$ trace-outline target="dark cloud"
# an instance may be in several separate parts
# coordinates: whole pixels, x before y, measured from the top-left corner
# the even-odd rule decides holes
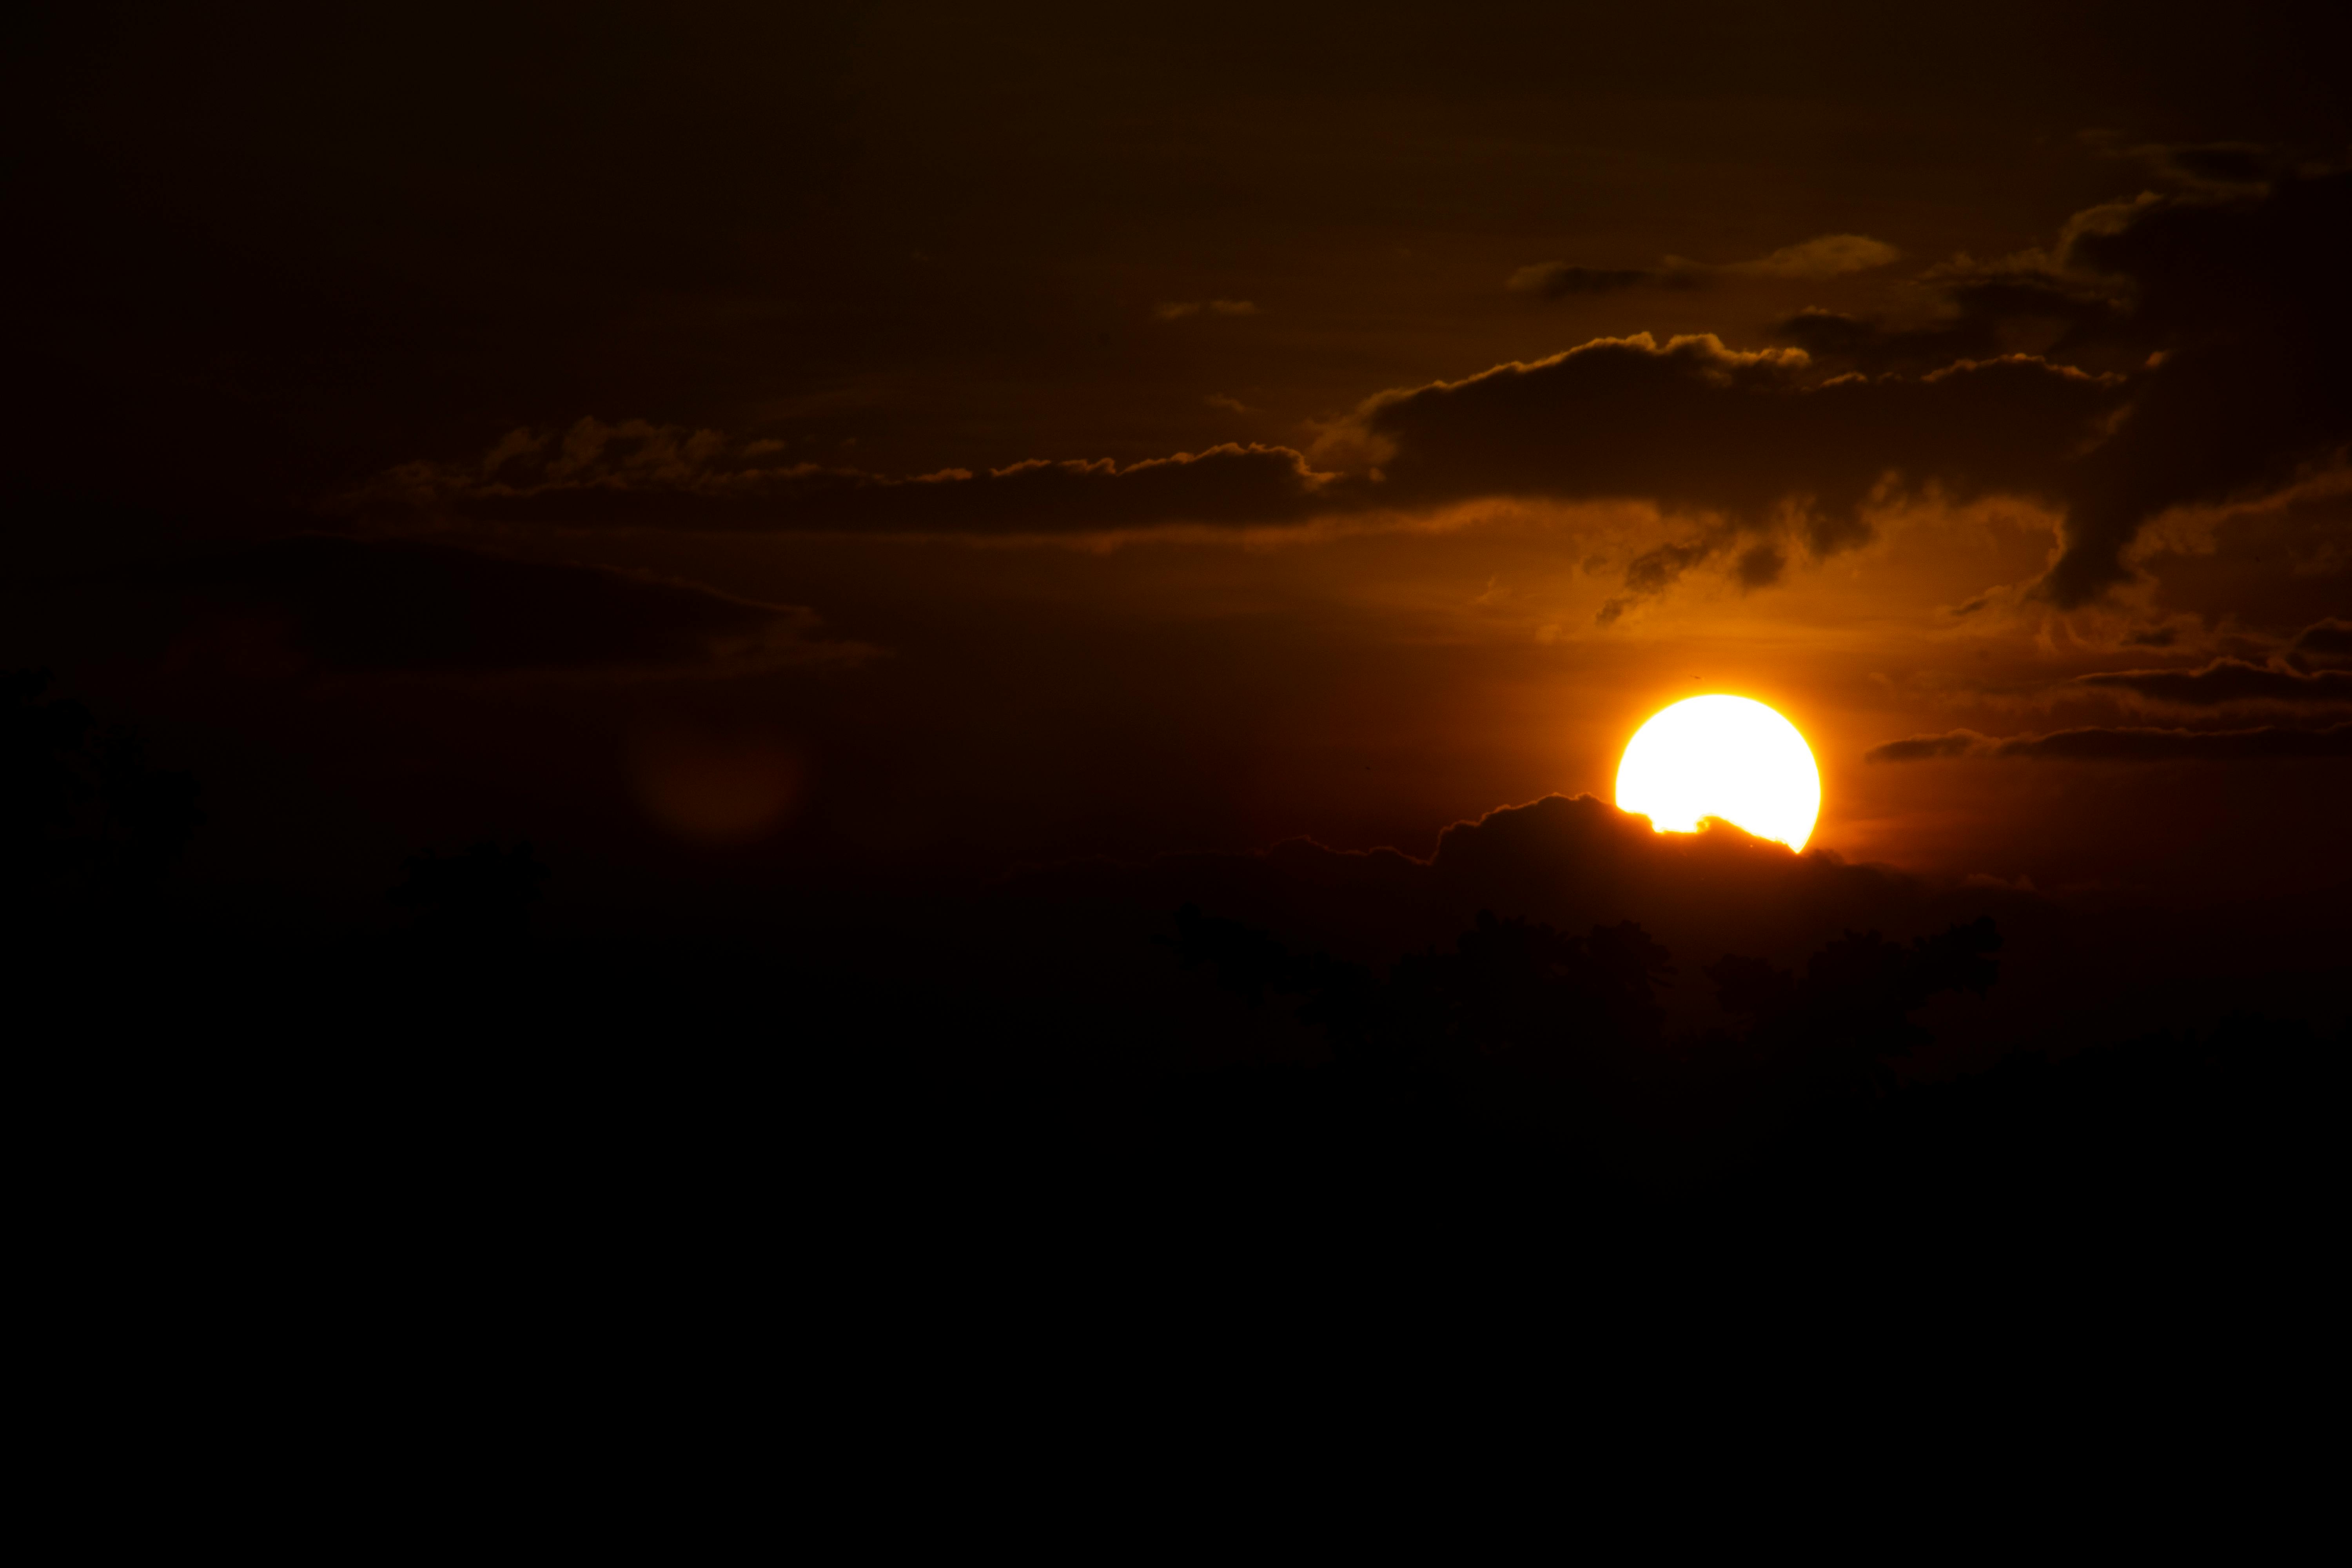
[[[1890,265],[1900,258],[1901,253],[1893,246],[1864,235],[1832,233],[1781,248],[1750,261],[1728,264],[1716,270],[1738,276],[1818,281]]]
[[[2085,142],[2109,155],[2137,163],[2152,177],[2174,184],[2193,187],[2248,187],[2264,185],[2284,173],[2292,162],[2277,149],[2256,142],[2226,141],[2197,143],[2126,143],[2111,135],[2093,132],[2084,137]]]
[[[384,477],[373,499],[477,517],[585,526],[1018,534],[1298,521],[1320,513],[1441,505],[1489,495],[1651,501],[1691,521],[1691,535],[1636,560],[1616,608],[1664,589],[1696,563],[1729,555],[1755,587],[1770,555],[1740,555],[1740,536],[1792,540],[1818,559],[1866,539],[1865,503],[1932,487],[1951,500],[2006,493],[2063,511],[2063,549],[2038,592],[2063,608],[2089,603],[2132,577],[2131,552],[2147,522],[2168,510],[2276,495],[2352,444],[2352,331],[2339,280],[2352,251],[2352,174],[2328,173],[2262,186],[2153,194],[2076,214],[2053,247],[1985,265],[1961,258],[1922,276],[1941,314],[1909,325],[1812,310],[1780,324],[1800,348],[1737,352],[1712,336],[1612,338],[1467,377],[1381,392],[1332,428],[1309,456],[1285,447],[1224,446],[1138,462],[1024,460],[1003,467],[895,475],[787,459],[782,445],[638,423],[510,437],[478,467],[411,464]],[[1860,235],[1832,235],[1713,272],[1805,279],[1885,264],[1893,248]],[[1654,272],[1548,263],[1518,273],[1513,284],[1545,295],[1635,286],[1696,265],[1671,261]]]
[[[1742,552],[1736,564],[1734,575],[1743,589],[1751,590],[1772,585],[1780,581],[1787,565],[1786,551],[1776,541],[1767,540],[1757,542]]]
[[[1365,403],[1353,418],[1360,437],[1382,455],[1381,492],[1395,502],[1433,502],[1479,494],[1540,495],[1572,500],[1638,496],[1678,512],[1717,520],[1691,541],[1654,550],[1628,569],[1628,599],[1660,591],[1690,567],[1729,548],[1737,532],[1791,532],[1817,555],[1828,555],[1870,536],[1862,508],[1874,496],[1933,483],[1948,495],[2055,493],[2074,457],[2121,403],[2125,383],[2023,355],[1956,365],[1925,375],[1818,377],[1801,352],[1734,352],[1711,336],[1677,338],[1662,346],[1644,334],[1598,341],[1536,363],[1506,364],[1465,380],[1384,394]]]
[[[1642,552],[1629,562],[1622,580],[1626,592],[1608,598],[1596,616],[1599,625],[1612,626],[1643,599],[1662,594],[1689,571],[1722,554],[1738,538],[1732,530],[1717,528],[1689,540],[1666,542]]]
[[[2301,667],[2352,663],[2352,622],[2330,618],[2310,626],[2298,635],[2286,656],[2290,662]]]
[[[1381,394],[1357,411],[1358,428],[1392,451],[1382,466],[1388,495],[1417,500],[1507,493],[1575,499],[1640,496],[1682,510],[1711,512],[1762,523],[1784,501],[1803,505],[1817,550],[1863,538],[1855,509],[1890,473],[1957,489],[2038,489],[2054,482],[2060,464],[2118,401],[2117,383],[2022,356],[1915,377],[1845,377],[1820,384],[1801,353],[1731,351],[1714,336],[1678,337],[1663,345],[1642,335],[1597,341],[1538,362],[1508,363],[1464,380]]]
[[[1553,261],[1522,267],[1509,277],[1506,285],[1515,291],[1529,293],[1545,300],[1621,291],[1648,285],[1673,282],[1687,286],[1685,275],[1669,275],[1645,268],[1600,268]]]
[[[2162,150],[2162,162],[2169,170],[2196,180],[2229,184],[2258,184],[2272,177],[2280,161],[2274,152],[2253,144],[2221,142],[2168,147]]]
[[[1773,334],[1827,362],[1878,374],[1889,371],[1923,372],[1966,360],[1990,358],[2014,352],[2060,353],[2107,339],[2126,310],[2114,284],[2105,279],[2073,279],[2033,269],[1963,268],[1928,273],[1944,310],[1925,322],[1899,323],[1809,306],[1775,323]]]
[[[693,584],[595,566],[518,560],[433,543],[301,534],[140,574],[131,581],[137,589],[160,590],[178,609],[174,655],[257,671],[292,673],[313,668],[355,671],[482,674],[535,671],[656,669],[717,672],[850,655],[861,650],[817,640],[815,616],[803,608],[751,602]]]
[[[2256,658],[2284,656],[2299,629],[2342,616],[2352,601],[2352,467],[2336,467],[2276,495],[2246,505],[2199,510],[2177,534],[2167,524],[2132,555],[2132,563],[2149,577],[2147,602],[2162,615],[2165,624],[2208,628],[2183,646]],[[2262,642],[2215,641],[2210,634],[2227,627]]]
[[[1709,528],[1689,539],[1667,542],[1637,554],[1628,563],[1622,579],[1624,592],[1606,600],[1595,617],[1600,626],[1612,626],[1643,600],[1662,595],[1691,571],[1725,554],[1738,545],[1741,534],[1737,527],[1726,525]],[[1785,564],[1786,553],[1778,542],[1767,538],[1741,552],[1733,571],[1744,591],[1776,583]]]
[[[1731,353],[1712,339],[1601,342],[1547,361],[1372,399],[1358,419],[1396,449],[1384,469],[1396,489],[1436,495],[1484,474],[1492,490],[1545,494],[1629,494],[1734,519],[1751,528],[1776,504],[1803,508],[1808,545],[1822,554],[1861,536],[1856,503],[1885,474],[1964,491],[2037,494],[2064,510],[2063,548],[2039,591],[2061,608],[2085,605],[2134,576],[2128,555],[2146,525],[2167,510],[2272,496],[2343,455],[2352,439],[2352,319],[2341,280],[2352,266],[2352,172],[2298,175],[2267,185],[2214,184],[2257,167],[2243,148],[2181,150],[2206,175],[2196,188],[2090,208],[2070,219],[2054,247],[1986,265],[1961,259],[1923,276],[1940,310],[1925,322],[1898,323],[1809,309],[1779,326],[1808,358]],[[1852,365],[1863,377],[1822,379],[1811,360]],[[2063,384],[2069,364],[2104,372],[2114,380]],[[1877,242],[1834,236],[1857,256]]]
[[[2196,669],[2101,672],[2077,678],[2074,684],[2127,691],[2152,700],[2187,706],[2212,706],[2240,702],[2334,704],[2352,701],[2352,670],[2326,670],[2309,674],[2293,668],[2225,658]]]
[[[2126,555],[2147,523],[2169,508],[2269,495],[2341,453],[2352,439],[2352,324],[2342,280],[2352,261],[2352,172],[2288,178],[2268,187],[2150,195],[2076,214],[2054,248],[1988,268],[1963,262],[1927,275],[1944,309],[1937,320],[1910,327],[1811,310],[1781,322],[1780,332],[1813,353],[1874,369],[2023,347],[2051,357],[2147,366],[2112,432],[2069,466],[2062,490],[2067,508],[2063,552],[2042,584],[2042,595],[2063,608],[2088,603],[2133,576]],[[2206,163],[2218,170],[2237,152],[2207,150]]]
[[[1876,931],[1901,942],[1990,915],[2004,939],[2003,977],[1984,1026],[2013,1046],[2021,1025],[2047,1024],[2054,985],[2072,1006],[2083,1004],[2081,952],[2067,948],[2070,917],[2028,888],[1981,878],[1945,880],[1846,860],[1825,849],[1799,854],[1717,823],[1696,834],[1665,834],[1596,798],[1553,795],[1450,826],[1425,860],[1386,849],[1345,852],[1297,838],[1257,853],[1165,855],[1136,866],[1097,861],[1040,869],[1007,884],[1004,910],[1055,910],[1093,975],[1118,973],[1169,931],[1172,914],[1184,905],[1260,930],[1295,952],[1323,952],[1351,963],[1388,965],[1410,955],[1446,950],[1487,910],[1577,932],[1631,920],[1672,954],[1675,973],[1659,995],[1678,1030],[1708,1027],[1715,1004],[1704,971],[1729,952],[1790,965],[1849,933]],[[1219,1035],[1231,1043],[1250,1020],[1225,1019]]]
[[[1912,327],[1892,327],[1881,320],[1810,306],[1775,322],[1772,335],[1792,343],[1812,357],[1832,362],[1848,362],[1867,371],[1936,366],[1990,349],[1993,335],[1971,323],[1954,322]]]
[[[1640,333],[1368,399],[1326,439],[1361,468],[1325,472],[1291,447],[1231,445],[1134,463],[1031,460],[982,472],[960,469],[907,478],[781,460],[773,444],[647,424],[583,420],[561,435],[515,432],[473,466],[409,464],[381,478],[357,505],[583,527],[1025,534],[1199,523],[1233,526],[1299,521],[1316,515],[1515,495],[1570,500],[1649,499],[1696,523],[1694,538],[1657,547],[1632,563],[1619,611],[1750,536],[1790,534],[1819,557],[1866,540],[1865,501],[1921,485],[1960,498],[1987,493],[2052,494],[2126,395],[2126,382],[2019,354],[1912,375],[1818,377],[1801,352],[1735,352],[1710,335],[1657,341]],[[1740,558],[1747,586],[1771,581],[1777,546]]]
[[[1996,908],[2026,920],[2041,900],[2006,890],[1944,889],[1885,867],[1851,864],[1825,850],[1801,855],[1719,823],[1696,834],[1665,834],[1592,796],[1549,796],[1448,826],[1425,861],[1389,849],[1345,852],[1297,838],[1260,853],[1169,855],[1139,867],[1069,865],[1034,874],[1018,885],[1023,895],[1073,901],[1108,896],[1155,923],[1185,902],[1350,958],[1380,961],[1451,941],[1484,910],[1544,921],[1566,931],[1633,919],[1673,951],[1689,973],[1727,951],[1800,956],[1850,928],[1917,934]]]
[[[2352,721],[2316,729],[2268,726],[2230,731],[2202,731],[2130,727],[2088,727],[2037,735],[1995,738],[1965,730],[1887,742],[1864,753],[1868,763],[1895,763],[1958,758],[2136,762],[2225,762],[2352,758]]]
[[[2089,458],[2069,514],[2064,552],[2046,580],[2049,595],[2060,605],[2080,604],[2129,576],[2124,555],[2146,523],[2168,507],[2275,490],[2352,440],[2352,310],[2347,310],[2343,278],[2352,253],[2352,173],[2285,183],[2257,199],[2139,203],[2110,223],[2086,225],[2067,248],[2067,264],[2128,278],[2134,289],[2133,330],[2150,349],[2166,354],[2113,440]]]
[[[1516,270],[1506,282],[1508,288],[1549,300],[1619,291],[1643,287],[1687,289],[1705,287],[1717,277],[1822,280],[1891,264],[1901,256],[1894,247],[1863,235],[1834,234],[1818,237],[1748,261],[1712,266],[1678,257],[1665,257],[1655,268],[1601,268],[1558,261],[1533,264]]]
[[[1989,738],[1971,731],[1961,730],[1937,735],[1915,737],[1882,744],[1865,753],[1865,760],[1872,763],[1914,762],[1984,754],[1993,743]]]
[[[979,473],[959,468],[908,478],[778,459],[772,445],[633,421],[613,426],[585,418],[559,437],[516,431],[473,467],[410,464],[385,476],[354,501],[362,510],[390,508],[575,527],[637,527],[718,531],[834,531],[889,532],[1045,533],[1196,521],[1238,523],[1297,521],[1329,506],[1323,499],[1336,476],[1316,472],[1296,449],[1233,444],[1140,462],[1029,460]]]

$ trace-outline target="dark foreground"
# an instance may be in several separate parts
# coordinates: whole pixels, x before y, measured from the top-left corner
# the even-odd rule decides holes
[[[217,930],[169,897],[163,868],[192,811],[170,781],[88,751],[71,775],[19,769],[8,844],[9,1108],[22,1173],[18,1258],[27,1297],[90,1387],[180,1387],[208,1409],[250,1375],[445,1389],[458,1367],[529,1369],[583,1397],[649,1353],[685,1384],[947,1384],[1105,1353],[1211,1375],[1263,1359],[1349,1357],[1360,1383],[1398,1358],[1549,1358],[1641,1380],[1730,1354],[1771,1368],[1865,1342],[1948,1358],[2030,1342],[2042,1352],[2199,1358],[2200,1377],[2276,1379],[2324,1294],[2339,1205],[2345,1033],[2262,1013],[2114,1040],[2037,1004],[2034,1037],[1940,1078],[1913,1072],[1938,1005],[2000,993],[2013,944],[1985,913],[1897,937],[1845,928],[1800,957],[1676,954],[1632,921],[1559,926],[1505,907],[1375,961],[1143,888],[1117,919],[1048,879],[960,898],[835,902],[752,930],[595,940],[532,934],[543,869],[527,850],[492,846],[412,861],[374,930]],[[1879,873],[1726,845],[1704,851],[1759,867],[1768,914],[1790,877],[1893,886]],[[1590,803],[1552,802],[1485,828],[1601,822]],[[1707,997],[1716,1023],[1695,1030],[1664,1007],[1666,994]],[[1349,861],[1347,875],[1443,879],[1436,867]]]

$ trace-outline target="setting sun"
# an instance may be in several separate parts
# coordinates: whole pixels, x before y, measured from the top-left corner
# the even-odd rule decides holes
[[[1615,786],[1619,808],[1648,816],[1658,831],[1692,832],[1704,817],[1717,817],[1801,851],[1818,817],[1822,787],[1815,762],[1801,732],[1773,709],[1751,700],[1729,695],[1705,695],[1677,702],[1652,717],[1633,737],[1623,754]]]

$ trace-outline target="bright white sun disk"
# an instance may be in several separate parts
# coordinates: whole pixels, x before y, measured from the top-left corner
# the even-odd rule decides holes
[[[1759,837],[1775,839],[1801,851],[1812,831],[1820,808],[1821,781],[1811,752],[1798,730],[1771,708],[1751,700],[1729,695],[1706,695],[1681,700],[1652,717],[1637,732],[1624,752],[1616,783],[1616,803],[1621,809],[1647,816],[1659,831],[1692,832],[1705,816],[1722,818]]]

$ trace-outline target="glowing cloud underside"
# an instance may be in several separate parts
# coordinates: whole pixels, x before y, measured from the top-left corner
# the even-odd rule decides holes
[[[1706,695],[1679,701],[1652,717],[1635,735],[1623,754],[1616,782],[1616,802],[1621,809],[1648,816],[1658,831],[1695,832],[1703,817],[1719,817],[1754,835],[1802,849],[1820,814],[1821,785],[1815,761],[1802,736],[1789,721],[1765,704],[1730,695]]]

